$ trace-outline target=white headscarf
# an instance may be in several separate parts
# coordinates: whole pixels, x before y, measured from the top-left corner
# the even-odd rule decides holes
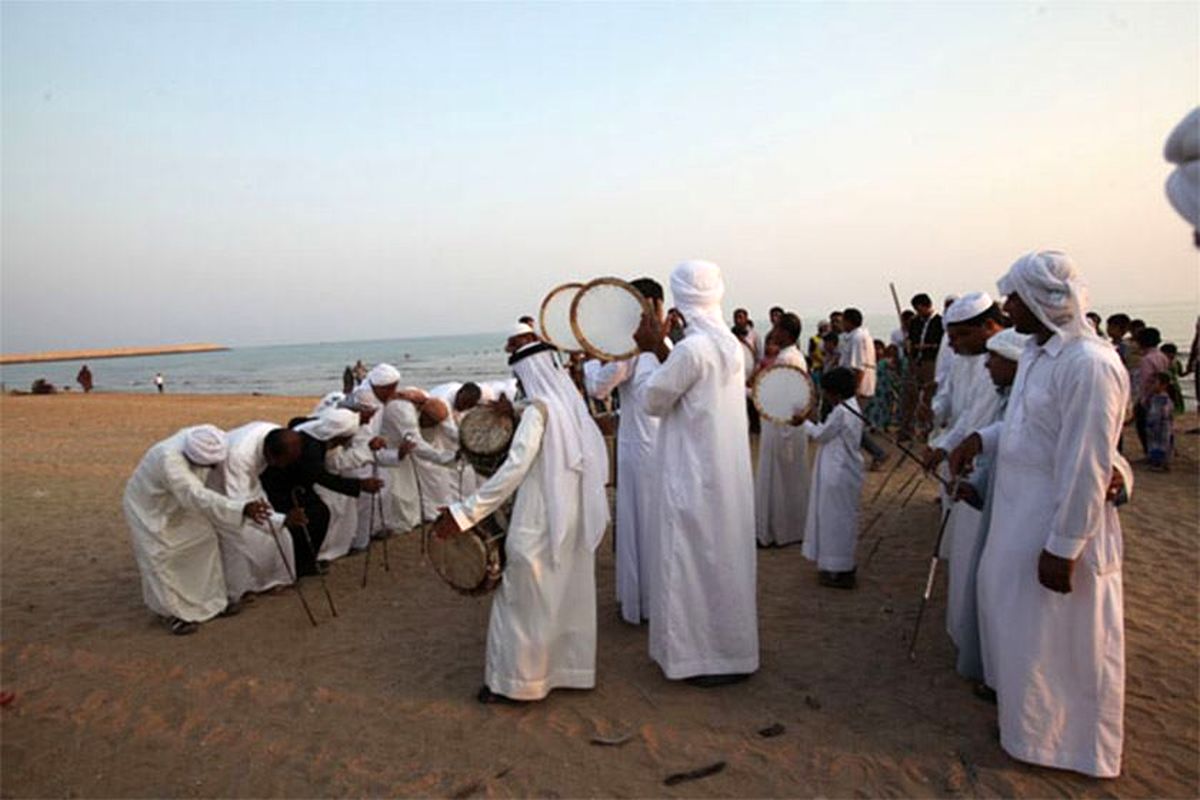
[[[605,487],[608,473],[608,459],[603,437],[589,413],[580,394],[564,370],[555,362],[553,351],[545,350],[518,360],[512,367],[528,398],[544,403],[548,412],[541,450],[545,462],[543,492],[550,535],[551,561],[557,563],[559,550],[567,532],[567,512],[570,501],[564,479],[569,472],[582,473],[582,511],[584,544],[593,551],[602,538],[609,519],[608,505]],[[527,348],[542,347],[541,343],[532,343]],[[538,413],[529,408],[525,413]]]
[[[360,424],[360,419],[357,413],[348,409],[334,408],[323,412],[315,419],[297,426],[295,430],[305,433],[321,441],[327,441],[352,434],[357,430]]]
[[[382,403],[374,393],[372,386],[369,382],[365,381],[357,387],[356,387],[347,399],[347,403],[352,403],[356,410],[363,408],[379,411],[382,407]]]
[[[988,338],[986,345],[987,350],[1013,362],[1019,361],[1021,353],[1029,339],[1028,335],[1018,333],[1015,329],[1009,328],[1003,330]]]
[[[345,393],[333,391],[328,393],[324,396],[318,402],[311,413],[311,416],[315,416],[330,408],[336,407],[342,405],[346,399]]]
[[[204,424],[188,428],[185,437],[183,451],[186,458],[192,463],[205,466],[210,466],[223,462],[227,455],[228,450],[226,434],[218,428],[210,424]]]
[[[684,336],[697,335],[709,336],[716,345],[724,372],[741,372],[742,346],[726,325],[721,308],[725,287],[720,269],[715,263],[701,260],[690,260],[680,264],[673,269],[669,281],[675,306],[683,316],[686,324]]]
[[[1074,263],[1065,253],[1047,250],[1031,252],[1018,259],[998,282],[1000,293],[1006,295],[1016,292],[1041,322],[1062,338],[1067,340],[1084,337],[1097,337],[1086,316],[1089,305],[1086,284]]]
[[[401,376],[400,371],[390,364],[379,363],[369,371],[366,382],[372,386],[381,387],[399,383]]]

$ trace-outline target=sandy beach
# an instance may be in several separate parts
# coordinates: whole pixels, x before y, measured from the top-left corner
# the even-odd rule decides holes
[[[994,710],[953,673],[953,651],[944,630],[945,580],[940,580],[913,664],[906,653],[936,524],[933,487],[926,484],[908,507],[885,515],[882,546],[854,593],[819,588],[798,547],[759,551],[760,672],[745,684],[710,691],[667,682],[646,654],[646,631],[619,622],[613,597],[613,559],[607,538],[598,551],[598,686],[591,692],[555,692],[543,703],[518,708],[481,706],[472,698],[481,680],[489,599],[458,597],[423,564],[416,535],[392,540],[390,573],[373,556],[369,587],[361,590],[362,557],[335,562],[328,580],[341,614],[332,620],[314,578],[303,587],[322,624],[310,627],[292,590],[256,598],[239,616],[216,620],[191,637],[171,637],[144,606],[120,502],[123,485],[146,448],[182,426],[208,421],[227,428],[256,418],[283,421],[312,407],[305,397],[72,395],[0,398],[0,561],[2,629],[0,689],[16,696],[0,713],[0,792],[4,797],[527,796],[552,797],[869,796],[1192,797],[1200,793],[1200,694],[1197,677],[1200,637],[1197,460],[1196,414],[1178,420],[1180,452],[1171,474],[1155,474],[1138,467],[1135,501],[1123,511],[1128,668],[1124,773],[1108,782],[1019,764],[1003,754],[996,737]],[[715,776],[667,787],[666,776],[719,763],[726,764]],[[593,737],[629,738],[617,747],[594,744]],[[785,731],[769,739],[758,732],[778,723]],[[865,497],[870,497],[882,474],[870,474]]]

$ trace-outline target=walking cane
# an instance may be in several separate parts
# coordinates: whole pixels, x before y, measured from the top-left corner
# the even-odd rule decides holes
[[[867,556],[864,560],[863,567],[868,567],[886,535],[882,530],[875,540]],[[896,498],[903,496],[905,492],[921,474],[921,470],[917,469],[910,476],[900,487],[895,494]],[[870,532],[878,521],[883,518],[888,509],[886,506],[877,512],[860,535],[864,537]],[[919,488],[919,482],[915,484]]]
[[[333,616],[337,618],[338,614],[334,601],[328,588],[326,579],[318,564],[317,569],[317,573],[324,593]],[[308,547],[315,560],[318,553],[313,544],[307,524],[299,526]],[[301,506],[300,497],[304,491],[303,487],[298,486],[293,488],[291,496],[294,506]]]
[[[870,423],[864,415],[849,406],[844,400],[840,405],[844,407],[852,414],[860,419],[872,433],[877,433],[893,444],[905,455],[924,469],[925,463],[922,459],[915,455],[912,451],[886,432],[879,429]],[[929,476],[937,480],[945,488],[949,491],[950,483],[940,476],[933,472],[925,471]]]
[[[370,499],[369,508],[368,541],[366,554],[364,560],[364,565],[360,588],[366,588],[368,580],[370,559],[373,541],[374,523],[374,517],[376,505],[376,495],[372,495]],[[378,478],[378,462],[376,461],[372,468],[372,478]]]
[[[940,550],[948,520],[953,506],[953,501],[943,513],[930,562],[924,589],[910,642],[909,659],[915,661],[917,639],[925,610],[932,594],[937,567],[940,560]],[[957,476],[951,484],[952,497],[956,493],[958,481]]]
[[[300,587],[299,582],[295,573],[287,559],[277,530],[272,519],[268,516],[268,524],[271,536],[275,543],[281,559],[303,607],[313,627],[318,625],[317,621]]]

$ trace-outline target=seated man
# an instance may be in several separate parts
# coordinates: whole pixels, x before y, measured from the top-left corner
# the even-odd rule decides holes
[[[477,525],[517,492],[505,546],[507,566],[492,605],[487,641],[485,682],[477,697],[482,702],[541,700],[554,688],[591,689],[594,685],[596,630],[594,552],[609,522],[605,483],[609,468],[603,439],[569,377],[555,362],[551,345],[536,341],[519,348],[509,360],[531,404],[524,407],[505,463],[471,497],[450,507],[436,522],[435,535],[446,538]]]
[[[270,516],[271,508],[263,501],[228,498],[203,486],[210,470],[227,458],[226,434],[210,424],[184,429],[149,448],[125,488],[123,504],[142,581],[143,597],[148,607],[166,620],[173,634],[184,635],[196,632],[199,623],[215,617],[227,608],[227,595],[215,523],[235,526],[246,516],[261,524]]]

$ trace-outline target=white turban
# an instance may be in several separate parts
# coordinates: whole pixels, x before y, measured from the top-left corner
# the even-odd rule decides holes
[[[210,424],[204,424],[187,429],[183,450],[185,457],[194,464],[210,466],[220,463],[225,460],[228,450],[226,434],[218,428]]]
[[[536,331],[529,325],[525,323],[517,322],[510,330],[508,334],[508,338],[530,334],[536,335]]]
[[[608,474],[608,456],[603,437],[589,413],[583,399],[564,369],[555,362],[553,349],[541,349],[515,361],[512,367],[528,398],[544,403],[548,411],[541,449],[544,464],[542,493],[546,504],[546,519],[549,530],[551,559],[554,563],[567,533],[568,517],[573,501],[569,478],[571,472],[578,473],[582,481],[583,543],[593,551],[602,538],[609,520],[608,502],[605,487]],[[539,344],[523,350],[545,347]],[[531,408],[523,413],[537,413]]]
[[[1096,335],[1086,317],[1088,306],[1088,294],[1085,282],[1072,260],[1063,252],[1046,250],[1028,253],[1017,260],[997,283],[1001,294],[1008,295],[1015,292],[1043,324],[1065,340]]]
[[[1166,192],[1171,205],[1195,230],[1200,231],[1200,106],[1190,112],[1172,131],[1164,147],[1164,158],[1178,167],[1167,178]]]
[[[1015,329],[1010,328],[1003,330],[989,338],[986,343],[987,350],[1013,362],[1019,361],[1021,353],[1029,339],[1028,335],[1018,333]]]
[[[681,263],[673,269],[669,281],[674,304],[685,320],[685,336],[696,334],[708,336],[716,346],[723,370],[727,372],[742,372],[742,346],[726,325],[721,308],[725,287],[720,268],[714,263],[701,260],[692,260]]]
[[[348,396],[344,405],[352,408],[356,410],[363,409],[372,409],[377,411],[382,408],[382,403],[375,394],[370,383],[364,381]]]
[[[358,428],[360,424],[360,419],[357,413],[348,409],[334,408],[322,412],[316,419],[303,423],[295,428],[298,432],[305,433],[321,441],[326,441],[353,434]]]
[[[341,392],[334,391],[328,393],[324,396],[318,402],[311,413],[311,417],[318,415],[327,409],[343,405],[346,400],[346,395]]]
[[[968,321],[984,313],[994,305],[994,301],[987,292],[971,292],[956,300],[944,313],[944,321],[948,324],[955,324]]]
[[[1200,159],[1178,166],[1168,177],[1166,185],[1166,193],[1173,208],[1196,230],[1200,230]]]
[[[401,377],[399,370],[389,364],[381,363],[372,368],[367,375],[367,381],[371,386],[380,387],[398,384]]]

